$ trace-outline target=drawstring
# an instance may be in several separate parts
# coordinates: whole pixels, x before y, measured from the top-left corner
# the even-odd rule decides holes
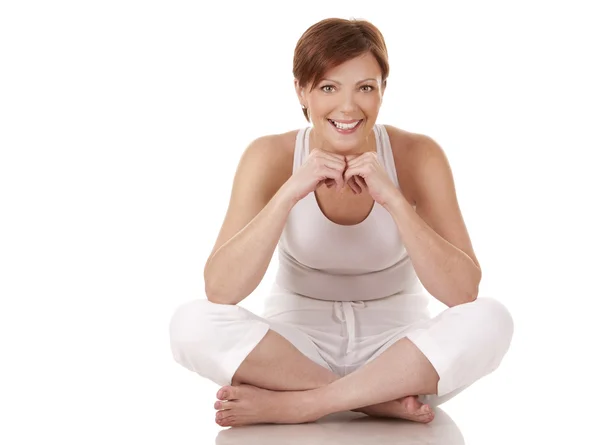
[[[339,321],[345,321],[346,332],[348,336],[348,343],[346,351],[347,355],[354,346],[355,335],[356,329],[356,325],[353,308],[361,309],[365,307],[364,301],[334,301],[334,314]],[[341,317],[343,311],[344,318]]]

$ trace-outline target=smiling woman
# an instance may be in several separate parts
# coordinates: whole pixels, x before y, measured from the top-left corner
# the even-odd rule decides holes
[[[239,162],[225,219],[204,269],[206,299],[190,301],[177,309],[170,324],[172,354],[178,363],[223,387],[217,392],[216,422],[223,427],[259,423],[305,423],[338,411],[357,410],[369,415],[402,418],[425,423],[434,419],[434,409],[498,367],[511,343],[514,322],[508,310],[496,299],[477,296],[481,271],[458,205],[451,169],[442,149],[429,137],[377,122],[389,74],[386,46],[381,32],[369,21],[330,18],[310,26],[299,39],[293,56],[294,87],[303,113],[310,126],[279,134],[262,136],[250,143]],[[260,284],[277,247],[280,266],[261,317],[237,305]],[[428,312],[428,292],[449,307],[433,319]]]
[[[295,86],[306,120],[312,123],[315,130],[313,134],[319,138],[313,142],[327,150],[339,153],[359,153],[373,148],[369,143],[382,101],[389,72],[387,49],[381,32],[373,25],[365,21],[354,21],[354,28],[348,26],[349,22],[338,19],[329,19],[316,24],[307,30],[297,44],[294,53],[293,73],[295,78]]]

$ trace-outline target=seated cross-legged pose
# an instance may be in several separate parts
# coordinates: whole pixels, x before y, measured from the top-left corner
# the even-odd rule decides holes
[[[262,423],[309,423],[331,413],[352,410],[375,416],[399,418],[425,423],[433,420],[435,408],[496,369],[510,347],[514,325],[509,310],[497,299],[477,295],[482,273],[459,208],[451,167],[441,147],[428,136],[377,123],[389,71],[386,46],[381,32],[369,21],[332,18],[313,24],[301,37],[295,49],[293,65],[294,83],[301,108],[310,126],[285,133],[262,136],[251,142],[239,160],[226,216],[204,270],[206,298],[180,304],[170,321],[170,342],[174,358],[180,365],[220,385],[215,402],[216,422],[223,427]],[[237,305],[255,290],[264,276],[277,247],[279,267],[261,316]],[[433,318],[428,308],[430,295],[448,307]]]

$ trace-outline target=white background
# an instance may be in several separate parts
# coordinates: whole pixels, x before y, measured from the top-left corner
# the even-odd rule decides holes
[[[391,72],[378,122],[429,135],[444,148],[452,166],[461,208],[484,273],[479,295],[498,298],[512,311],[516,327],[512,347],[498,370],[443,406],[469,444],[527,443],[549,439],[593,439],[597,415],[598,301],[598,163],[600,110],[599,17],[591,2],[395,2],[393,13],[389,2],[248,2],[212,4],[190,1],[2,2],[0,8],[0,443],[22,444],[53,440],[62,443],[142,443],[213,444],[218,431],[212,406],[218,386],[175,364],[169,351],[168,322],[177,305],[205,295],[202,272],[226,210],[233,176],[241,153],[254,138],[307,126],[293,89],[292,56],[297,41],[307,27],[326,17],[365,18],[380,28],[388,46]],[[258,312],[276,270],[273,262],[264,280],[242,306]]]

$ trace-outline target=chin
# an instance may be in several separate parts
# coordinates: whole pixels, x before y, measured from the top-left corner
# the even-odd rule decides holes
[[[329,144],[333,148],[341,150],[346,151],[354,149],[359,148],[365,143],[366,137],[363,138],[359,135],[354,135],[358,137],[355,137],[346,139],[342,138],[337,138],[333,137],[328,139]]]

